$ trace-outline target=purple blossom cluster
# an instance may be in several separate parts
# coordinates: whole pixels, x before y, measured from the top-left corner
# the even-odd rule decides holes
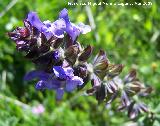
[[[147,96],[151,93],[152,89],[151,87],[147,87],[137,78],[136,74],[136,70],[132,70],[123,78],[120,77],[120,73],[121,73],[124,67],[122,64],[114,64],[110,62],[106,55],[105,51],[100,50],[93,60],[88,60],[91,56],[94,48],[90,45],[83,47],[77,40],[80,34],[85,34],[91,31],[90,26],[82,23],[76,24],[72,23],[69,18],[67,9],[63,9],[59,14],[58,20],[52,22],[48,20],[42,22],[38,17],[36,12],[30,12],[27,17],[24,21],[24,27],[18,27],[13,31],[8,33],[8,35],[16,44],[17,50],[25,53],[25,57],[34,63],[37,67],[37,69],[26,74],[24,79],[28,81],[38,77],[38,81],[34,87],[38,90],[42,90],[47,89],[56,91],[56,96],[57,100],[61,100],[65,92],[71,92],[77,89],[82,90],[86,85],[91,83],[91,87],[85,91],[87,95],[94,95],[99,104],[105,101],[106,105],[110,104],[116,100],[120,102],[120,105],[118,106],[118,110],[128,110],[128,116],[132,119],[136,118],[138,114],[143,112],[150,113],[150,112],[147,106],[136,98]]]

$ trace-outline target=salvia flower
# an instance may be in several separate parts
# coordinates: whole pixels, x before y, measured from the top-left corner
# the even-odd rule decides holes
[[[73,71],[74,72],[72,68],[71,67],[63,68],[60,66],[54,66],[53,69],[55,76],[64,81],[65,81],[65,90],[69,92],[74,90],[78,85],[82,85],[83,83],[83,79],[77,76],[74,76],[74,75]]]
[[[66,24],[66,30],[65,28],[66,33],[67,33],[71,36],[73,43],[75,41],[77,37],[81,34],[85,34],[91,31],[91,30],[90,26],[86,25],[82,24],[84,23],[78,23],[80,24],[76,25],[71,22],[70,21],[69,17],[68,16],[68,10],[66,9],[64,9],[60,12],[59,17],[59,18],[64,20]]]
[[[36,12],[30,12],[28,15],[27,19],[30,23],[32,26],[36,28],[45,35],[47,39],[50,39],[52,36],[56,36],[58,38],[62,38],[64,37],[63,33],[64,35],[64,29],[66,28],[66,24],[65,24],[64,20],[59,19],[52,23],[51,22],[47,20],[47,21],[42,22],[37,15]]]
[[[85,25],[82,23],[75,24],[71,22],[68,13],[68,9],[63,9],[59,14],[58,19],[54,21],[44,20],[46,21],[41,21],[38,16],[36,12],[30,12],[24,20],[24,27],[18,27],[13,31],[8,33],[8,35],[16,44],[17,50],[24,53],[26,58],[31,61],[36,65],[36,69],[26,74],[24,78],[27,81],[34,79],[39,79],[35,86],[36,89],[42,91],[46,89],[56,91],[56,100],[61,100],[65,92],[71,92],[77,89],[80,90],[85,89],[87,84],[91,83],[90,88],[86,90],[86,95],[94,95],[99,104],[105,101],[106,105],[111,105],[112,102],[118,101],[119,105],[117,106],[118,110],[128,110],[128,116],[132,119],[138,116],[141,112],[150,112],[148,107],[144,103],[138,102],[132,97],[135,96],[139,97],[141,96],[146,97],[151,93],[152,89],[150,86],[146,88],[144,84],[137,78],[136,74],[136,70],[130,71],[124,78],[120,76],[121,72],[123,71],[124,65],[111,63],[106,54],[104,50],[100,50],[93,60],[91,59],[93,50],[93,48],[90,44],[86,47],[82,46],[77,40],[80,34],[85,34],[91,31],[90,25]],[[35,110],[36,113],[40,110]]]

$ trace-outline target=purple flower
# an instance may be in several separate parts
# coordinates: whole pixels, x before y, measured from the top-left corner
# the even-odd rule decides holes
[[[80,24],[76,25],[70,22],[70,20],[68,16],[68,12],[67,9],[63,9],[60,13],[59,15],[59,19],[54,22],[50,22],[49,20],[42,22],[39,18],[36,12],[30,12],[27,17],[27,19],[33,27],[37,28],[40,31],[38,32],[42,32],[45,35],[47,39],[49,39],[53,36],[57,37],[58,38],[63,38],[64,36],[64,32],[68,33],[71,37],[73,42],[74,41],[75,41],[78,36],[82,33],[83,34],[85,34],[91,31],[91,30],[90,26],[86,25],[82,24],[84,23],[78,23]]]
[[[34,78],[38,78],[40,80],[36,83],[35,88],[38,90],[42,90],[47,89],[52,90],[56,90],[56,96],[57,100],[60,100],[62,97],[64,93],[64,89],[63,88],[65,84],[65,81],[61,81],[56,79],[57,78],[54,78],[52,74],[47,73],[43,71],[33,71],[29,72],[29,73],[25,75],[24,79],[28,81],[34,79]]]
[[[74,41],[75,41],[78,36],[82,33],[83,34],[85,34],[91,31],[91,30],[90,26],[86,25],[82,24],[84,23],[78,23],[80,24],[76,25],[70,22],[70,20],[68,14],[68,10],[67,9],[63,9],[59,14],[59,18],[61,19],[65,19],[64,20],[66,24],[66,33],[68,33],[71,37],[73,42]]]
[[[60,19],[56,20],[56,21],[52,23],[50,21],[46,21],[42,22],[46,25],[43,27],[42,26],[42,31],[44,34],[53,36],[53,35],[58,38],[63,38],[64,36],[64,31],[66,27],[65,21],[63,19]]]
[[[57,100],[59,100],[63,97],[64,91],[70,92],[74,90],[78,85],[82,85],[83,83],[83,79],[77,76],[74,76],[73,72],[74,72],[72,68],[70,67],[63,68],[60,66],[54,66],[53,71],[54,71],[55,77],[51,75],[49,75],[51,76],[47,79],[40,78],[43,80],[38,81],[38,82],[35,87],[37,90],[41,90],[48,89],[56,90],[56,96]],[[38,77],[40,73],[36,73],[37,75]],[[35,75],[34,75],[35,78],[37,76]],[[31,79],[33,76],[33,74],[31,78],[30,76]],[[59,80],[60,79],[62,80]]]
[[[65,80],[65,87],[66,91],[70,92],[74,90],[78,85],[82,85],[83,83],[83,79],[77,76],[74,76],[74,73],[72,72],[74,72],[72,68],[70,67],[63,68],[60,66],[54,66],[53,69],[55,76],[61,79]]]
[[[67,9],[63,9],[59,14],[59,17],[56,21],[52,22],[48,20],[44,21],[40,20],[36,12],[30,12],[27,17],[24,21],[24,27],[18,27],[13,31],[8,33],[8,35],[16,44],[17,50],[24,52],[26,58],[34,63],[38,69],[30,72],[25,75],[24,80],[28,81],[35,78],[39,80],[34,87],[38,90],[46,90],[44,89],[54,90],[56,93],[56,99],[61,100],[65,92],[73,92],[76,88],[79,90],[84,88],[91,80],[92,88],[86,91],[85,95],[95,95],[96,99],[99,103],[106,102],[106,105],[110,105],[117,97],[121,103],[118,108],[118,110],[128,110],[128,116],[132,119],[136,118],[140,113],[144,112],[153,114],[149,109],[144,103],[136,103],[136,101],[139,101],[138,96],[148,96],[152,90],[151,86],[146,88],[144,84],[140,82],[136,75],[136,70],[133,70],[122,79],[119,76],[123,69],[123,64],[112,64],[107,57],[105,51],[101,50],[99,52],[95,57],[92,63],[87,60],[92,56],[93,47],[89,45],[85,49],[79,42],[75,41],[80,34],[85,34],[91,31],[91,27],[82,23],[76,24],[72,23],[69,18]],[[33,107],[32,112],[38,114],[42,113],[44,109],[42,105],[36,106],[38,107]],[[130,98],[135,95],[137,95],[133,98]],[[64,34],[65,38],[63,40]]]
[[[48,38],[46,39],[50,39],[52,36],[56,36],[58,38],[62,38],[64,37],[63,33],[64,35],[64,31],[66,27],[65,22],[63,19],[56,20],[55,22],[51,23],[51,22],[47,20],[47,21],[42,22],[37,15],[36,12],[30,12],[28,15],[27,19],[33,27],[37,28],[39,31],[40,32],[44,33],[44,35]]]
[[[59,62],[61,59],[63,62],[64,56],[64,50],[62,48],[58,48],[60,49],[57,49],[53,51],[53,58],[54,62]]]
[[[75,75],[73,73],[73,69],[71,67],[63,68],[60,66],[54,66],[53,69],[55,76],[61,79],[69,79],[73,77]]]
[[[30,24],[36,28],[37,28],[40,32],[43,26],[44,28],[44,25],[39,18],[36,12],[30,12],[28,15],[27,19],[30,23]]]
[[[24,78],[24,79],[28,81],[34,79],[34,78],[38,78],[39,80],[35,86],[36,89],[39,90],[49,89],[50,90],[56,90],[56,97],[59,101],[61,99],[64,93],[64,90],[68,92],[70,92],[74,90],[78,85],[82,85],[83,83],[83,79],[77,76],[74,76],[74,71],[71,67],[67,67],[63,68],[60,66],[54,66],[53,69],[54,75],[51,73],[47,73],[43,71],[38,70],[32,71],[26,74]]]

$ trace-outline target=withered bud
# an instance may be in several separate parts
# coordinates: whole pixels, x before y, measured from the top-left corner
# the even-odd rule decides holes
[[[142,87],[143,89],[141,82],[139,81],[135,81],[125,84],[124,89],[125,87],[126,92],[130,95],[133,95],[141,91]]]
[[[143,103],[138,103],[132,102],[128,108],[128,116],[132,119],[136,118],[139,114],[144,112],[147,113],[149,112],[149,110],[147,106]]]
[[[58,38],[54,36],[52,36],[48,41],[48,42],[51,46],[52,48],[56,49],[63,43],[63,39],[62,38]]]
[[[89,45],[90,46],[87,46],[79,57],[79,59],[77,60],[82,61],[87,61],[90,56],[91,56],[93,49],[93,47]]]
[[[108,73],[108,76],[112,78],[120,74],[122,71],[124,67],[124,65],[120,64],[116,64],[118,65],[110,65]]]
[[[130,101],[130,100],[125,91],[122,91],[121,98],[122,106],[126,106],[125,107],[129,106],[131,102]]]
[[[73,45],[74,42],[73,41],[70,35],[68,34],[67,33],[66,38],[65,48],[67,48]]]
[[[144,96],[144,97],[149,95],[149,93],[150,95],[153,90],[153,88],[152,87],[148,87],[144,89],[142,89],[142,90],[139,94],[139,96]]]
[[[108,60],[106,56],[106,53],[102,50],[100,50],[98,54],[95,58],[93,64],[94,72],[99,78],[103,80],[104,76],[105,77],[107,70],[109,61]]]
[[[118,89],[118,85],[113,81],[115,80],[110,80],[106,82],[104,82],[104,83],[107,93],[115,93]]]
[[[96,92],[96,88],[92,87],[94,88],[89,89],[86,91],[87,95],[94,95]]]
[[[73,45],[69,47],[65,50],[65,58],[70,64],[71,62],[71,66],[72,65],[76,62],[79,51],[79,49],[78,45]]]
[[[96,94],[96,98],[99,104],[100,103],[103,101],[104,101],[106,95],[105,92],[105,87],[102,83],[101,86],[98,88],[97,89]]]
[[[131,70],[129,74],[125,76],[124,81],[126,83],[136,80],[136,74],[137,74],[135,69]]]

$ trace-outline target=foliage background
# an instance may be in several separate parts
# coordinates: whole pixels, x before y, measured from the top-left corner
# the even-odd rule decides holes
[[[29,11],[36,11],[42,20],[49,20],[54,21],[58,16],[59,11],[67,7],[72,22],[82,22],[86,24],[90,24],[89,17],[85,6],[68,6],[66,0],[14,0],[15,5],[7,11],[5,10],[9,4],[14,1],[8,0],[0,0],[0,126],[79,126],[111,126],[132,125],[136,126],[140,125],[151,126],[149,125],[160,126],[160,45],[160,4],[158,0],[152,0],[153,5],[148,7],[142,6],[127,6],[123,7],[117,6],[90,6],[95,25],[92,25],[93,31],[86,35],[80,36],[79,41],[85,45],[90,44],[95,45],[95,53],[101,48],[106,50],[108,57],[112,62],[125,64],[125,68],[122,75],[123,76],[132,68],[137,69],[140,79],[148,85],[153,86],[154,90],[151,96],[147,99],[143,99],[155,113],[155,118],[153,122],[147,120],[146,116],[141,116],[137,119],[131,121],[126,115],[126,113],[120,113],[116,111],[116,103],[106,110],[105,105],[98,105],[94,97],[81,96],[74,92],[70,94],[65,94],[65,96],[61,102],[55,101],[55,93],[52,91],[46,91],[40,92],[35,90],[34,87],[35,82],[24,82],[23,77],[27,71],[34,69],[34,65],[25,59],[24,59],[23,54],[17,52],[15,46],[14,42],[10,41],[6,34],[6,32],[10,31],[17,26],[22,26],[23,24],[22,20],[24,19]],[[45,108],[45,112],[39,115],[32,114],[31,108],[39,104],[43,104]],[[117,2],[116,0],[104,1],[107,2]],[[120,2],[130,2],[126,0],[117,1]],[[100,0],[90,1],[99,3]],[[138,0],[138,2],[145,2],[142,0]],[[5,15],[2,15],[3,11]]]

